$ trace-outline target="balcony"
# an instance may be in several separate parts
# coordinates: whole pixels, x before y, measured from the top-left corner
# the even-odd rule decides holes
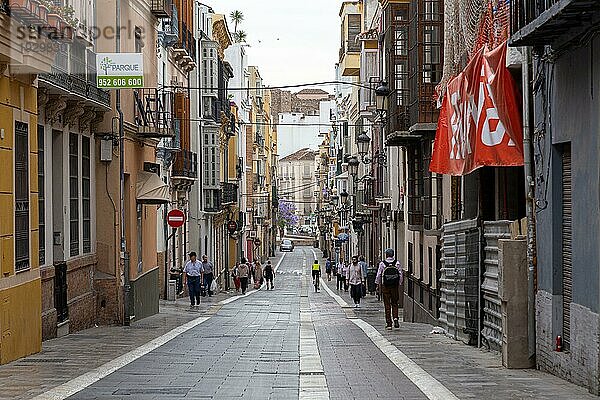
[[[179,42],[174,46],[173,51],[175,60],[181,68],[188,72],[192,70],[196,67],[196,41],[192,33],[188,28],[186,24],[182,22],[179,32]]]
[[[224,182],[222,185],[222,204],[225,205],[237,203],[238,199],[238,185],[234,183]]]
[[[172,0],[150,0],[150,9],[153,15],[159,18],[171,18],[172,14],[173,6]]]
[[[186,150],[182,150],[176,154],[172,170],[172,179],[181,178],[191,180],[196,180],[198,176],[198,171],[197,154],[193,152]]]
[[[134,119],[138,129],[138,135],[142,137],[155,138],[173,137],[175,132],[174,127],[174,93],[167,91],[154,88],[134,89]]]
[[[550,45],[567,42],[579,36],[600,22],[600,3],[596,0],[512,0],[510,4],[511,8],[511,29],[512,35],[510,41],[510,46],[533,46]]]
[[[340,49],[339,58],[340,68],[343,76],[358,76],[360,72],[360,44],[354,43],[347,40]]]
[[[72,97],[76,97],[87,105],[99,107],[105,111],[109,110],[111,105],[110,96],[110,92],[96,87],[96,55],[93,51],[79,52],[79,58],[74,45],[58,53],[49,73],[39,74],[39,86],[48,90],[49,94],[57,94]],[[82,58],[81,54],[86,54]],[[67,62],[70,58],[71,62]]]
[[[205,212],[210,213],[219,213],[221,210],[221,205],[222,193],[220,189],[208,189],[204,191],[204,203],[203,208]]]

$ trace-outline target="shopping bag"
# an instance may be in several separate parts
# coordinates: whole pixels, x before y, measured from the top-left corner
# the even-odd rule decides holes
[[[215,293],[217,290],[217,285],[215,280],[213,280],[210,286],[210,292]]]

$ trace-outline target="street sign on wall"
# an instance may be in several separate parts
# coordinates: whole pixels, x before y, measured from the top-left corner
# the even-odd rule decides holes
[[[140,88],[144,88],[143,63],[143,58],[142,53],[99,53],[96,60],[97,78],[97,87],[107,89]]]
[[[174,228],[178,228],[184,225],[185,221],[185,216],[184,212],[178,209],[172,209],[167,215],[167,222],[170,227]]]

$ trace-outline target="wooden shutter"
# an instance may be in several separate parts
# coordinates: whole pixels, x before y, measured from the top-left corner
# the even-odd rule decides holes
[[[566,145],[563,150],[562,159],[562,263],[563,295],[563,340],[566,346],[570,341],[570,306],[573,298],[572,279],[572,196],[571,151],[570,145]]]

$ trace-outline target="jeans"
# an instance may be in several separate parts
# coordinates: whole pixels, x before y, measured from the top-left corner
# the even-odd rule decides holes
[[[187,282],[190,300],[192,306],[200,304],[200,276],[191,276],[187,275]]]
[[[242,294],[245,294],[248,286],[248,277],[241,277],[240,280],[242,292]]]
[[[381,292],[383,297],[385,312],[386,326],[392,326],[392,319],[398,319],[399,288],[398,285],[391,287],[387,287],[383,285],[381,287]]]
[[[351,286],[350,284],[350,292],[351,296],[354,301],[355,304],[360,304],[360,300],[362,296],[362,284],[355,284],[357,285],[352,284]]]
[[[212,272],[210,273],[204,273],[204,286],[209,296],[212,296],[213,293],[212,292],[210,289],[213,279],[213,274]]]

